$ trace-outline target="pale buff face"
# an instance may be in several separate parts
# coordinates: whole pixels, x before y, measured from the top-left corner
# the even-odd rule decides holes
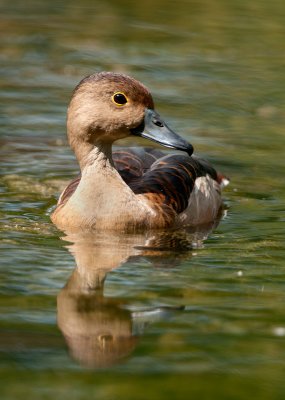
[[[69,140],[72,147],[81,141],[95,144],[99,142],[110,142],[128,136],[131,129],[135,128],[143,122],[145,114],[145,109],[154,107],[151,95],[144,85],[133,79],[122,74],[108,73],[100,73],[89,76],[81,81],[74,91],[68,110],[67,123],[67,127]],[[127,102],[124,104],[117,104],[115,94],[120,94],[119,100],[126,98]]]

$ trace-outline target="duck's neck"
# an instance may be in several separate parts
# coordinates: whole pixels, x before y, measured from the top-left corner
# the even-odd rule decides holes
[[[85,169],[92,166],[101,165],[103,166],[108,164],[112,167],[114,167],[112,156],[112,143],[99,143],[94,144],[88,143],[82,143],[75,148],[74,151],[79,164],[82,175]]]
[[[82,148],[80,150],[80,159],[78,152],[76,154],[79,160],[81,171],[81,180],[76,190],[67,203],[65,207],[65,212],[69,214],[69,218],[73,220],[72,224],[78,226],[102,228],[103,229],[112,228],[116,224],[124,229],[127,227],[131,229],[133,224],[135,226],[145,223],[150,218],[153,213],[149,206],[140,199],[129,187],[122,179],[117,170],[115,169],[112,157],[112,148],[111,144],[103,144],[101,143],[95,146]]]

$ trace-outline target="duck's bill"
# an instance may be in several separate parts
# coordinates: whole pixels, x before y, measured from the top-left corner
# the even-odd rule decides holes
[[[154,141],[164,146],[175,149],[187,152],[191,156],[193,152],[193,146],[169,128],[163,120],[158,113],[151,109],[145,109],[145,117],[143,123],[139,126],[137,128],[131,129],[132,134]]]

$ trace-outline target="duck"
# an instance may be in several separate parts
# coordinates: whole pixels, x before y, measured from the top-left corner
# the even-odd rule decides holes
[[[228,184],[228,179],[217,171],[205,160],[193,154],[193,146],[181,136],[171,129],[155,109],[152,95],[147,87],[132,77],[117,72],[99,72],[83,78],[73,91],[67,113],[67,133],[69,144],[75,155],[80,168],[80,174],[63,191],[51,216],[52,222],[62,231],[90,230],[135,232],[145,230],[175,228],[205,224],[215,220],[219,214],[223,203],[221,195],[222,188]],[[174,150],[166,155],[164,151],[151,147],[135,147],[112,149],[114,141],[129,137],[140,137]]]

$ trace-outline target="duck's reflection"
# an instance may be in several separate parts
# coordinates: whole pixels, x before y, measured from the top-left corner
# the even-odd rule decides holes
[[[58,317],[58,325],[64,336],[72,357],[82,365],[89,367],[107,367],[119,362],[133,351],[146,325],[158,319],[163,319],[180,310],[184,307],[157,307],[146,310],[133,309],[126,300],[104,296],[104,282],[108,273],[126,262],[142,256],[148,259],[156,267],[173,267],[178,265],[182,259],[191,257],[191,249],[201,246],[204,240],[216,224],[211,224],[190,232],[185,230],[177,232],[162,232],[146,236],[140,235],[98,234],[100,233],[68,235],[65,239],[72,243],[68,248],[75,258],[76,267],[66,285],[59,294],[57,299]]]

